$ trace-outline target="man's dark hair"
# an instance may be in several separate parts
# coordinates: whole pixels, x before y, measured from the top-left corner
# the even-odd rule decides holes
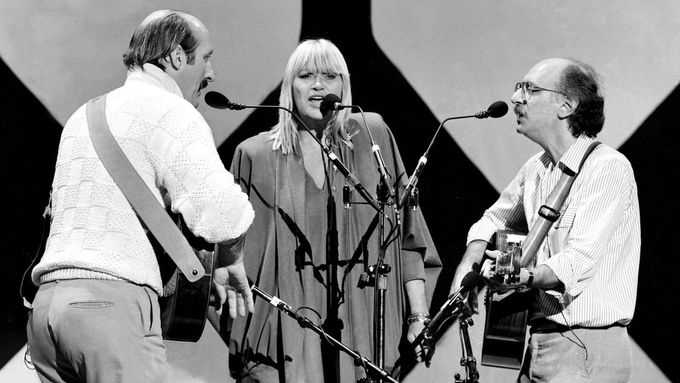
[[[572,60],[572,63],[567,66],[563,71],[559,82],[558,89],[566,94],[570,97],[578,100],[579,102],[575,111],[568,119],[570,131],[575,138],[582,134],[594,138],[602,129],[605,120],[604,111],[604,99],[601,94],[600,87],[598,80],[598,75],[592,67],[576,60]]]
[[[194,30],[186,19],[186,15],[176,11],[169,11],[168,13],[145,24],[141,24],[134,33],[130,42],[128,49],[123,55],[123,63],[129,69],[148,63],[154,64],[164,70],[165,66],[160,63],[161,58],[167,57],[178,44],[186,52],[188,64],[193,64],[195,57],[195,51],[198,47],[199,41]]]

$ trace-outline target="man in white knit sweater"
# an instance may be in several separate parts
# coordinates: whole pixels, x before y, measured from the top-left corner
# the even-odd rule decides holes
[[[85,110],[83,105],[71,117],[64,128],[60,142],[52,189],[52,223],[44,255],[32,274],[33,282],[39,286],[27,327],[31,357],[41,380],[56,382],[161,382],[167,380],[168,366],[161,332],[158,296],[163,290],[158,262],[145,228],[98,158],[89,136]],[[222,302],[228,301],[230,315],[252,313],[253,303],[242,262],[241,243],[255,215],[247,197],[221,162],[209,126],[196,109],[201,91],[214,77],[210,59],[213,51],[208,30],[196,17],[184,13],[166,10],[153,12],[139,25],[123,58],[129,72],[125,84],[107,94],[105,114],[111,132],[137,171],[160,203],[179,214],[194,235],[219,246],[214,282]]]

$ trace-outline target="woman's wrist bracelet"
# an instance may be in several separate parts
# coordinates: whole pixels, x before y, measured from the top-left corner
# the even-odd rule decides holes
[[[414,322],[418,321],[422,322],[426,325],[430,323],[430,318],[429,314],[421,312],[415,312],[410,315],[407,319],[407,324],[410,325]]]

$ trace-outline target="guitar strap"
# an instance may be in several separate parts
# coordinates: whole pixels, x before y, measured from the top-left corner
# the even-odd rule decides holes
[[[539,208],[538,216],[528,233],[523,245],[523,254],[520,263],[520,267],[534,266],[535,258],[542,243],[552,225],[560,216],[560,209],[566,198],[575,179],[578,174],[573,171],[560,162],[558,166],[562,173],[558,182],[551,192],[544,205]],[[600,142],[594,140],[588,147],[584,153],[579,166],[580,171],[585,161],[590,154]]]
[[[191,283],[201,278],[205,275],[205,269],[184,236],[132,165],[114,138],[107,124],[105,115],[106,95],[90,100],[86,105],[87,117],[91,139],[96,152],[104,166],[132,207],[176,265]]]

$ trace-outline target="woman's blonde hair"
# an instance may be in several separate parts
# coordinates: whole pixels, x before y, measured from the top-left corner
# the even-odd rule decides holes
[[[310,39],[300,43],[289,58],[284,73],[279,101],[279,105],[297,113],[293,95],[293,80],[303,70],[319,73],[332,73],[340,76],[342,81],[342,92],[341,103],[345,105],[352,105],[350,78],[347,65],[341,53],[333,43],[325,39]],[[272,150],[281,150],[283,154],[295,153],[298,141],[299,128],[304,129],[298,126],[298,121],[286,111],[280,109],[278,123],[270,131],[273,142]],[[331,144],[336,145],[342,141],[351,147],[350,136],[344,128],[351,112],[350,107],[334,113],[324,130]]]

